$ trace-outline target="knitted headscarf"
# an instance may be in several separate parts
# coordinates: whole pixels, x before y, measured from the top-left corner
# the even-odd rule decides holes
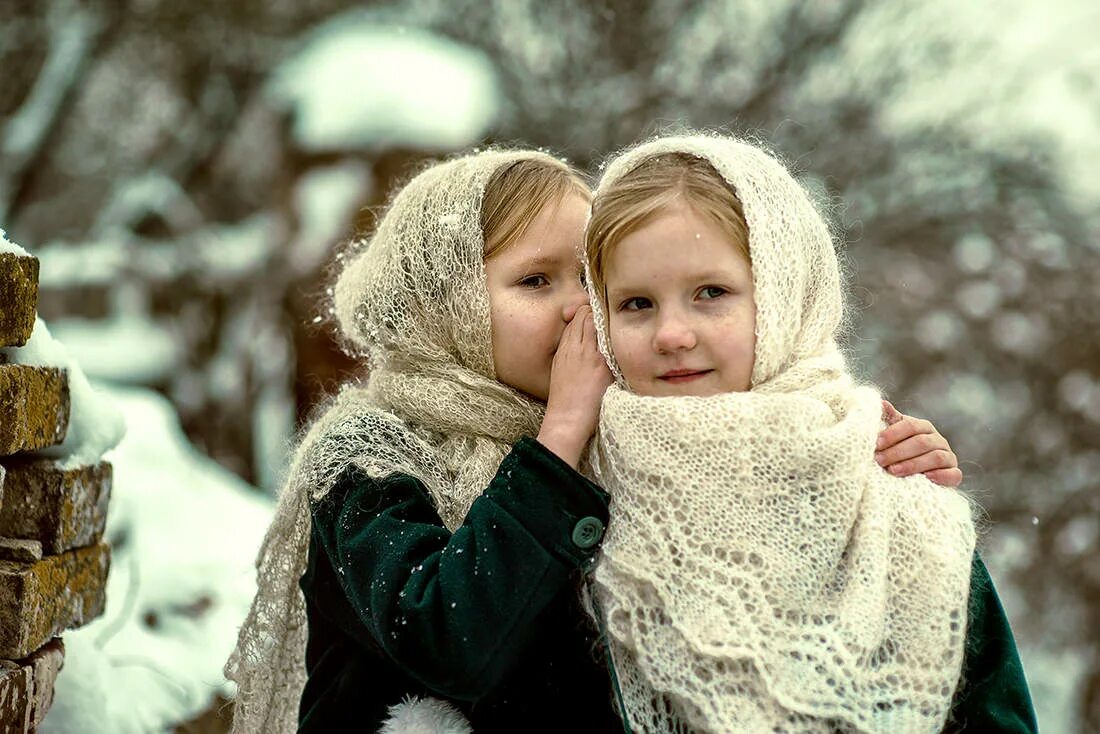
[[[637,732],[834,732],[941,731],[946,718],[962,663],[974,529],[967,500],[918,476],[900,480],[883,472],[872,459],[882,412],[877,391],[853,383],[835,340],[843,311],[840,274],[829,231],[804,190],[778,161],[754,145],[727,138],[694,136],[659,139],[624,152],[607,167],[593,203],[642,162],[666,153],[686,153],[709,161],[741,200],[748,228],[756,308],[755,360],[750,391],[705,397],[643,397],[631,393],[609,354],[618,382],[605,396],[593,459],[595,478],[612,496],[611,519],[594,574],[595,599],[604,620],[630,726]],[[602,347],[609,345],[607,315],[599,293],[592,296]]]
[[[224,673],[238,685],[233,732],[284,733],[296,730],[298,708],[305,677],[304,657],[307,634],[304,600],[298,582],[307,564],[311,503],[323,499],[345,468],[353,464],[375,478],[401,472],[422,479],[444,524],[453,531],[491,479],[512,444],[523,435],[537,433],[545,407],[496,379],[492,353],[490,309],[483,265],[482,202],[487,183],[499,168],[524,159],[556,160],[535,151],[491,151],[440,163],[417,176],[397,195],[366,247],[350,258],[335,286],[335,311],[343,336],[367,353],[371,373],[367,385],[347,385],[324,414],[313,423],[295,451],[276,512],[257,559],[258,592]]]

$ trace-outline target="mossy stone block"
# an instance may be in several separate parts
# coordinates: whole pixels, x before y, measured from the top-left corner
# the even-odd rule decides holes
[[[70,411],[70,399],[67,370],[54,367],[43,367],[14,364],[0,364],[0,456],[45,448],[63,442],[67,431]]]
[[[24,666],[12,661],[0,660],[0,734],[23,734],[30,731],[30,727],[33,693],[33,670],[28,666]]]
[[[33,256],[10,253],[0,253],[0,335],[0,347],[25,345],[32,333],[35,320],[38,294],[39,260]]]
[[[107,462],[64,469],[52,460],[15,457],[6,461],[7,474],[0,503],[0,537],[36,540],[40,542],[46,555],[55,555],[71,549],[96,544],[103,535],[112,482],[112,466]]]
[[[64,660],[64,647],[61,640],[54,638],[23,660],[18,661],[0,660],[0,734],[29,734],[38,730],[52,703],[55,683]]]
[[[103,543],[70,551],[31,563],[0,561],[0,658],[17,659],[25,657],[65,629],[82,626],[102,613],[105,605],[106,581],[110,563],[110,548]]]

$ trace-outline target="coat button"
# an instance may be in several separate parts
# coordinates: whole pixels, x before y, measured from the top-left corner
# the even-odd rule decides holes
[[[579,520],[574,527],[572,534],[572,542],[579,548],[584,549],[588,549],[599,543],[602,538],[605,527],[603,522],[599,519],[590,515]]]

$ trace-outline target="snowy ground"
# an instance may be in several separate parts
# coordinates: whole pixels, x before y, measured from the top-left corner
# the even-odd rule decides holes
[[[123,734],[162,731],[191,718],[207,707],[216,693],[232,697],[231,685],[222,676],[222,667],[236,640],[236,629],[245,616],[255,590],[253,559],[272,512],[272,502],[190,446],[180,429],[172,406],[157,394],[143,390],[103,389],[103,393],[124,415],[128,435],[107,457],[114,465],[115,478],[106,531],[113,548],[105,615],[85,628],[65,633],[66,661],[56,686],[54,703],[41,730],[45,734]]]
[[[162,731],[190,719],[208,707],[215,694],[234,694],[221,672],[255,592],[253,560],[273,512],[273,501],[194,449],[181,430],[174,407],[160,395],[146,389],[93,386],[65,345],[54,339],[40,318],[26,346],[0,349],[4,360],[21,364],[64,367],[68,370],[71,400],[70,424],[63,444],[38,452],[70,467],[108,459],[115,469],[106,533],[113,550],[105,614],[84,628],[65,633],[66,661],[56,685],[54,703],[41,729],[43,733],[122,734]],[[0,243],[17,251],[0,233]]]

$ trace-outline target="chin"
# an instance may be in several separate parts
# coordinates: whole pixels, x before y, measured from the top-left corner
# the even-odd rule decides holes
[[[726,391],[718,387],[709,378],[703,378],[692,382],[684,383],[667,383],[660,380],[647,384],[643,390],[636,391],[638,394],[655,397],[709,397]]]
[[[673,396],[710,397],[727,391],[715,388],[713,386],[691,385],[683,386],[670,386],[672,389],[668,391],[668,395]]]

